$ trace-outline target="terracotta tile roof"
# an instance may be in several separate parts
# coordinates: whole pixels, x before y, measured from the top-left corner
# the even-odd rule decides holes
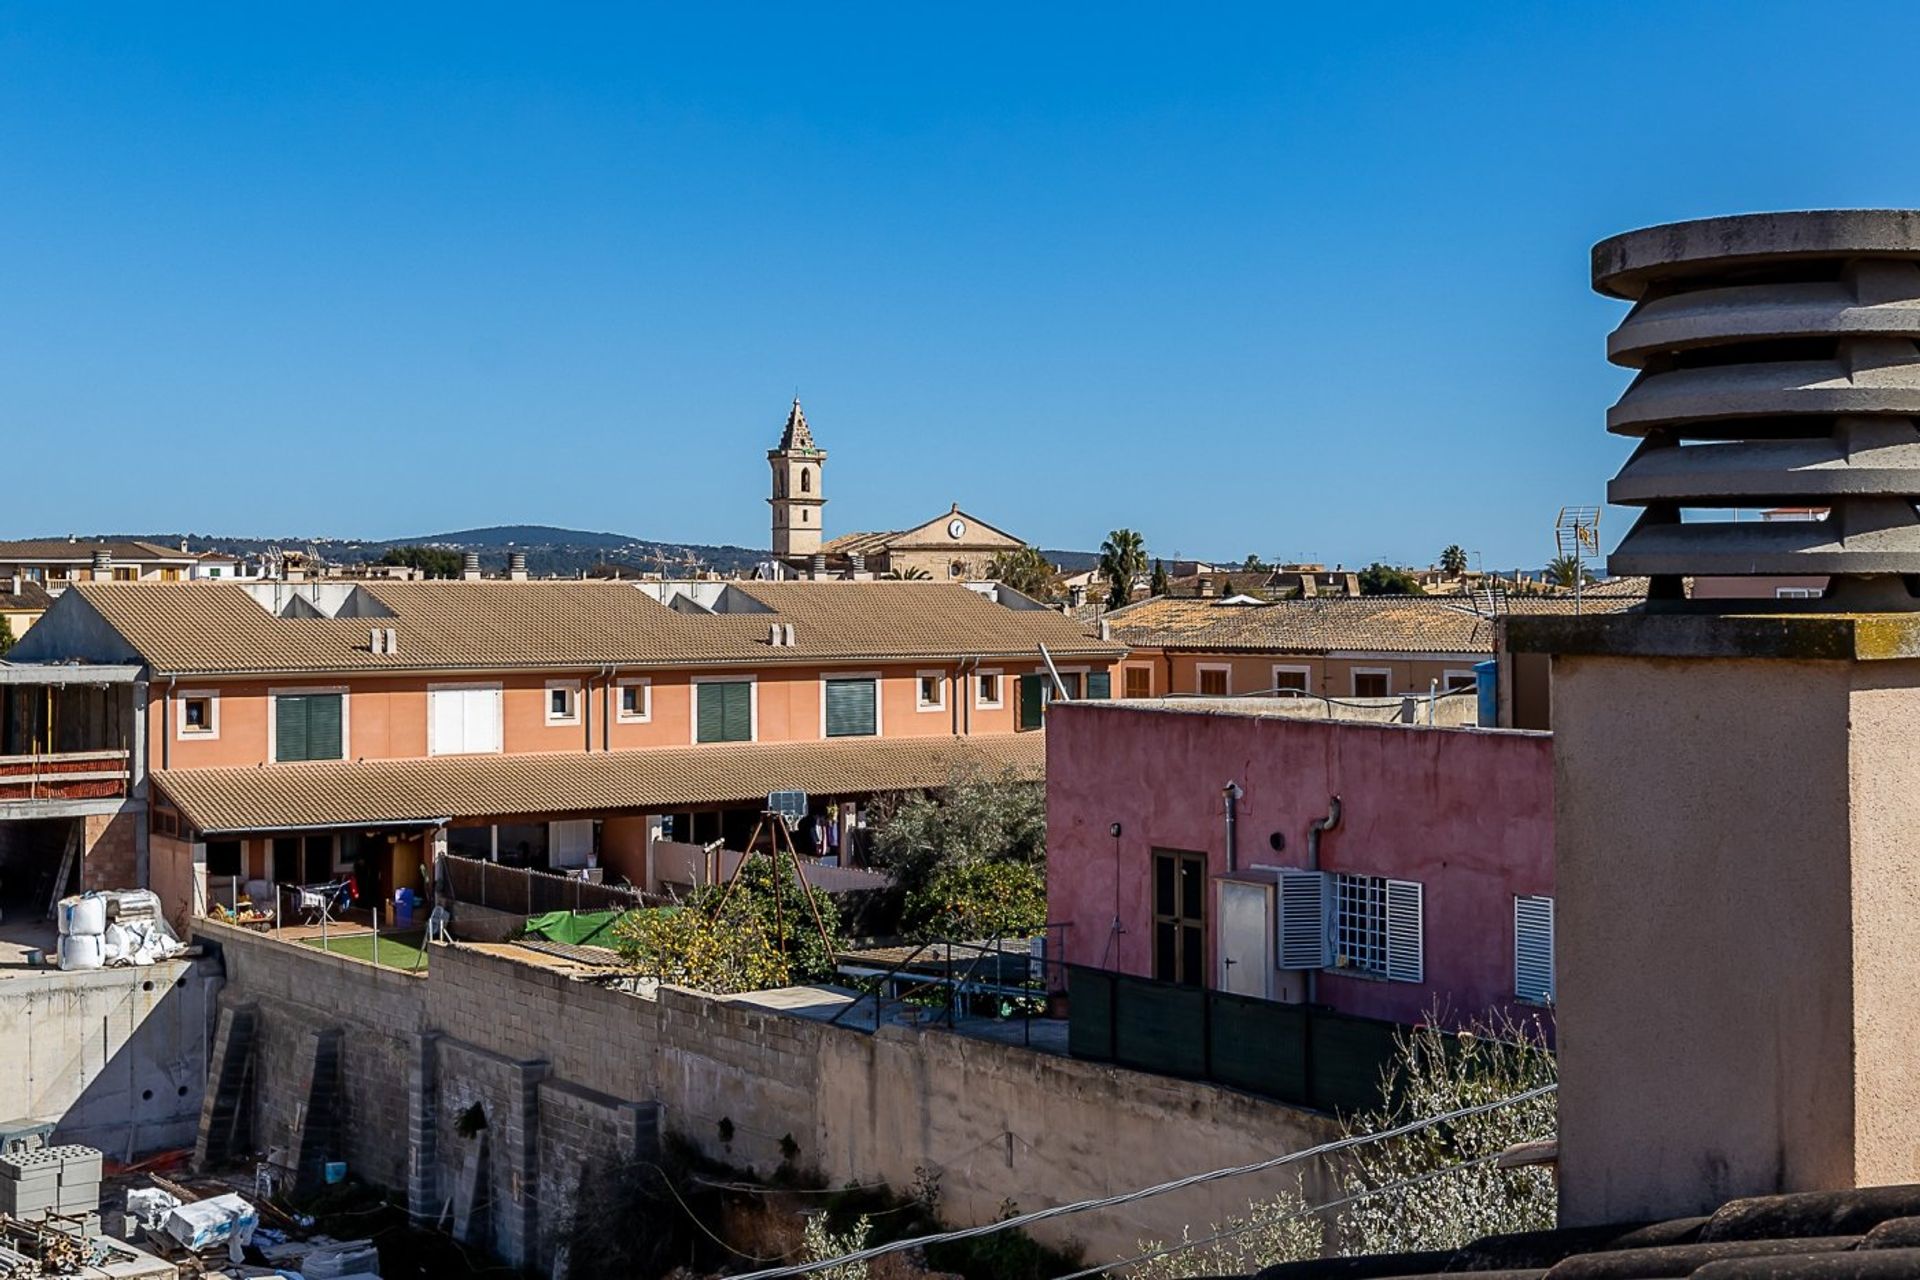
[[[28,580],[21,581],[19,591],[13,592],[11,579],[0,577],[0,611],[17,612],[43,611],[52,605],[52,597],[39,583]]]
[[[155,785],[195,828],[213,832],[545,814],[653,811],[755,800],[774,790],[797,787],[819,797],[942,786],[958,769],[1011,770],[1036,780],[1045,774],[1043,732],[959,738],[859,739],[806,743],[741,743],[621,751],[435,757],[403,760],[325,762],[154,772]]]
[[[1423,653],[1493,653],[1495,616],[1477,611],[1475,600],[1463,597],[1373,596],[1281,600],[1266,604],[1238,604],[1206,599],[1155,597],[1106,614],[1115,639],[1134,647],[1283,653],[1366,652]],[[1507,614],[1572,613],[1576,605],[1571,597],[1510,597],[1499,606]],[[1580,607],[1591,612],[1616,612],[1643,601],[1644,587],[1636,594],[1610,594],[1598,588],[1584,596]]]
[[[1010,610],[962,586],[927,582],[736,583],[731,586],[771,608],[771,613],[700,614],[676,612],[632,585],[609,582],[418,581],[358,583],[359,599],[392,616],[284,617],[268,612],[241,583],[83,583],[69,591],[97,611],[157,673],[188,673],[489,669],[618,666],[756,665],[798,661],[872,661],[1034,655],[1040,643],[1065,656],[1121,655],[1120,645],[1098,641],[1084,626],[1055,612]],[[397,653],[371,653],[369,628],[394,628]],[[768,643],[769,622],[793,623],[795,645],[775,648]]]
[[[1730,1280],[1891,1280],[1920,1275],[1920,1186],[1901,1185],[1744,1198],[1725,1203],[1714,1214],[1657,1223],[1571,1228],[1487,1237],[1459,1248],[1390,1255],[1366,1255],[1276,1265],[1258,1273],[1257,1280],[1432,1280],[1444,1275],[1500,1280],[1626,1280],[1631,1277]]]
[[[0,541],[0,563],[30,562],[90,562],[95,550],[107,550],[115,560],[128,562],[158,560],[184,565],[193,562],[195,554],[138,540],[122,539],[94,540],[30,539],[26,540]]]
[[[830,556],[842,556],[852,554],[870,554],[887,549],[893,540],[900,536],[901,531],[868,531],[864,532],[852,532],[835,537],[822,545],[821,551]]]

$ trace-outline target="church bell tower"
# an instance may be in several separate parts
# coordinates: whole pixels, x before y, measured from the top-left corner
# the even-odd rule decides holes
[[[772,494],[768,500],[772,508],[772,550],[775,558],[804,557],[819,551],[823,541],[822,510],[826,501],[821,490],[826,452],[816,447],[799,400],[796,396],[777,448],[767,453],[772,473]]]

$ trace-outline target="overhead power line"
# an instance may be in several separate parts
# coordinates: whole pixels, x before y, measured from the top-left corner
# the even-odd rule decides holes
[[[980,1225],[885,1243],[829,1259],[756,1271],[737,1276],[733,1280],[769,1280],[804,1275],[905,1250],[977,1238],[1084,1211],[1111,1208],[1206,1183],[1259,1172],[1393,1138],[1507,1106],[1520,1104],[1556,1092],[1558,1083],[1551,1083],[1507,1097],[1463,1108],[1434,1117],[1417,1120],[1374,1133],[1353,1136],[1248,1164],[1221,1168],[1106,1197],[1072,1202]]]

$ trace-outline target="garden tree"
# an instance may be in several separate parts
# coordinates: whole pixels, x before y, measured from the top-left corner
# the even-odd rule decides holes
[[[0,658],[4,658],[13,646],[16,639],[12,632],[9,619],[5,615],[0,615]]]
[[[1044,931],[1047,915],[1045,869],[1032,863],[1008,861],[973,861],[946,865],[935,872],[924,888],[907,895],[900,926],[912,938],[980,939],[1030,937]]]
[[[1130,602],[1134,580],[1146,570],[1147,560],[1142,535],[1130,529],[1122,528],[1111,531],[1100,550],[1099,571],[1110,583],[1108,608],[1118,608]]]
[[[972,770],[957,771],[938,792],[913,792],[878,808],[872,820],[874,862],[889,872],[909,899],[928,890],[944,869],[985,862],[1005,862],[1043,868],[1045,853],[1044,784],[1024,779],[1010,769],[995,774]]]
[[[1489,1158],[1513,1146],[1554,1136],[1557,1121],[1553,1095],[1547,1095],[1351,1149],[1333,1169],[1335,1187],[1325,1199],[1358,1198],[1321,1216],[1297,1191],[1249,1203],[1248,1211],[1187,1237],[1223,1237],[1131,1267],[1125,1274],[1154,1280],[1250,1273],[1281,1262],[1317,1259],[1325,1253],[1347,1256],[1451,1249],[1489,1235],[1550,1229],[1555,1225],[1556,1191],[1551,1173],[1537,1165],[1502,1170]],[[1506,1020],[1480,1023],[1458,1033],[1442,1030],[1431,1013],[1424,1024],[1396,1035],[1394,1057],[1383,1074],[1382,1096],[1394,1099],[1389,1105],[1342,1119],[1343,1137],[1373,1133],[1528,1092],[1557,1081],[1557,1065],[1540,1024]],[[1167,1245],[1142,1241],[1140,1253],[1156,1252]]]
[[[415,545],[389,548],[378,563],[411,567],[432,578],[457,578],[461,575],[463,562],[462,553],[456,550]]]
[[[825,893],[813,892],[811,909],[789,858],[772,859],[759,854],[748,858],[736,881],[701,887],[683,904],[635,910],[622,917],[613,928],[615,948],[638,974],[668,983],[724,994],[781,987],[831,977],[835,970],[833,952],[841,933],[837,909]]]
[[[996,553],[989,563],[988,576],[1038,601],[1047,602],[1058,596],[1058,570],[1033,546],[1027,545],[1015,550]]]
[[[1362,595],[1423,595],[1424,591],[1410,573],[1377,561],[1358,574]]]
[[[1150,595],[1157,597],[1167,596],[1171,591],[1170,579],[1163,562],[1155,557],[1149,589]]]
[[[1546,577],[1555,584],[1564,587],[1573,587],[1577,582],[1590,583],[1595,580],[1593,574],[1584,568],[1577,557],[1570,555],[1559,555],[1549,562],[1546,568]]]
[[[1466,572],[1468,565],[1468,556],[1465,550],[1457,544],[1449,544],[1440,554],[1440,566],[1449,576],[1458,577]]]
[[[1250,572],[1261,571],[1267,567],[1256,553],[1249,553],[1241,566],[1243,571]]]

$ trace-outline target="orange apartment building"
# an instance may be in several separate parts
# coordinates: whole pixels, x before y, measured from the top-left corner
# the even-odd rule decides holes
[[[124,743],[128,806],[145,809],[138,865],[175,910],[226,878],[312,884],[352,871],[383,897],[420,881],[439,850],[559,870],[600,866],[608,879],[646,884],[654,841],[725,841],[742,848],[771,790],[802,789],[844,830],[874,794],[940,785],[961,767],[1041,774],[1047,654],[1072,696],[1104,696],[1123,648],[1016,594],[927,582],[658,583],[437,581],[372,583],[81,583],[62,595],[12,656],[22,670],[133,672]]]
[[[1246,598],[1154,597],[1104,615],[1113,637],[1130,651],[1115,677],[1116,696],[1307,694],[1331,698],[1384,697],[1472,688],[1475,664],[1495,657],[1497,619],[1510,613],[1573,612],[1576,603],[1568,596],[1481,599],[1429,595],[1263,600]],[[1644,600],[1644,579],[1589,588],[1580,606],[1588,611],[1616,611]]]

